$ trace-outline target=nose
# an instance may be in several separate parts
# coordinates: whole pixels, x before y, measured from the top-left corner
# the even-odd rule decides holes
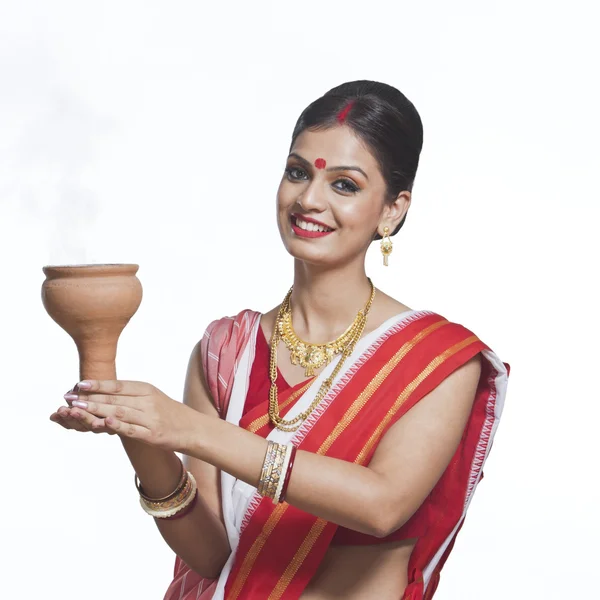
[[[297,199],[297,203],[302,209],[305,212],[313,211],[320,212],[324,211],[326,207],[326,201],[323,192],[318,190],[318,186],[314,185],[314,180],[310,185],[306,187]]]

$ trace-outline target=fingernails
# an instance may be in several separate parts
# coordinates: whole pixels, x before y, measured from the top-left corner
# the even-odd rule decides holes
[[[76,394],[70,393],[66,393],[64,396],[65,400],[69,400],[74,401],[72,400],[76,400],[80,397]]]
[[[85,409],[88,407],[88,403],[83,401],[76,400],[72,400],[72,405],[77,407],[80,408]]]
[[[88,381],[82,381],[78,383],[77,386],[80,389],[91,389],[92,384]]]

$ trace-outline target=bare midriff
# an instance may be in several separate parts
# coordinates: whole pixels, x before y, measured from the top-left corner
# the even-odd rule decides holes
[[[367,600],[375,598],[379,600],[396,600],[400,599],[408,583],[408,565],[410,556],[416,544],[418,537],[404,540],[370,545],[340,546],[330,546],[318,570],[300,597],[303,600],[330,600],[342,598],[346,600]]]

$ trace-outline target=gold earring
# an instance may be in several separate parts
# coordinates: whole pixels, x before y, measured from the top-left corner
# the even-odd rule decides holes
[[[383,237],[381,241],[381,251],[383,255],[383,262],[385,266],[388,266],[388,257],[391,253],[393,249],[393,245],[391,240],[389,236],[389,228],[385,225]]]

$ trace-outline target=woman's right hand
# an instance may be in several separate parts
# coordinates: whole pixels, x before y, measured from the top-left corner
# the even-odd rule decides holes
[[[66,400],[68,406],[61,406],[55,412],[50,415],[50,420],[60,425],[66,429],[71,429],[82,432],[107,433],[114,436],[116,431],[112,431],[103,424],[104,419],[101,419],[83,409],[72,406],[71,401]],[[74,393],[76,385],[66,393]]]

